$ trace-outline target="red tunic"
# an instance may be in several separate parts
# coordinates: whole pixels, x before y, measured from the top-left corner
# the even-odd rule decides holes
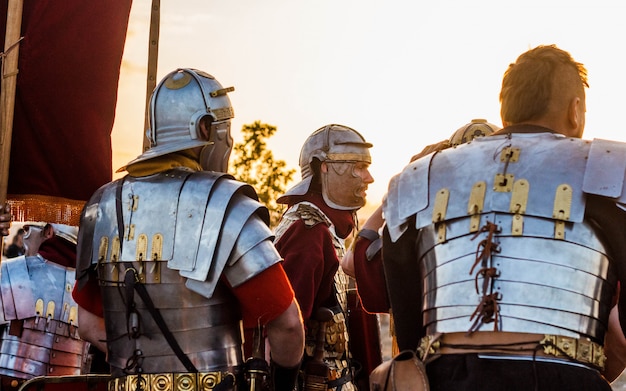
[[[385,313],[389,312],[390,306],[387,293],[382,258],[382,251],[378,251],[370,260],[367,259],[366,252],[372,241],[366,238],[359,236],[355,241],[353,249],[353,256],[356,280],[358,281],[358,292],[365,310],[372,313]]]
[[[297,220],[285,231],[276,243],[276,247],[284,260],[284,267],[294,289],[306,325],[314,310],[322,306],[330,308],[336,306],[334,283],[334,277],[339,267],[339,260],[333,242],[333,236],[328,226],[322,223],[310,227],[306,226],[303,220]],[[362,370],[353,381],[360,390],[368,391],[368,374],[382,361],[378,331],[377,318],[373,315],[365,313],[356,294],[348,292],[348,306],[349,318],[347,323],[350,341],[350,348],[353,359],[361,364]],[[351,233],[355,225],[354,215],[353,211],[339,210],[331,208],[324,202],[321,195],[309,193],[301,197],[292,197],[293,204],[305,201],[312,203],[322,210],[334,225],[337,236],[344,239]]]
[[[328,226],[322,223],[308,228],[302,220],[298,220],[290,226],[276,243],[276,247],[284,260],[283,266],[294,289],[305,323],[311,316],[313,310],[321,306],[332,307],[336,305],[334,290],[334,278],[339,266],[339,260],[333,242],[333,238]],[[297,199],[295,203],[305,201],[311,202],[324,212],[331,220],[335,227],[337,235],[342,238],[347,238],[354,226],[353,212],[333,209],[327,206],[320,194],[308,194]]]

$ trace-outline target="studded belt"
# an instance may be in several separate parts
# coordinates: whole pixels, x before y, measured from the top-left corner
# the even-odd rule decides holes
[[[463,354],[472,353],[485,354],[489,353],[516,356],[536,357],[537,356],[555,358],[590,365],[601,370],[604,368],[606,357],[602,346],[588,339],[580,339],[555,335],[501,332],[476,332],[469,335],[465,333],[450,333],[427,336],[422,338],[418,352],[421,359],[426,362],[431,358],[444,354]]]
[[[235,375],[228,372],[199,372],[197,373],[159,373],[135,375],[129,375],[113,379],[108,382],[108,391],[144,391],[148,390],[157,391],[207,391],[212,390],[219,384],[227,379],[235,383]]]

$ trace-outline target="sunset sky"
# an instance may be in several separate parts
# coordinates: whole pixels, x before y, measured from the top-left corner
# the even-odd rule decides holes
[[[401,0],[376,1],[370,0],[188,0],[184,1],[162,0],[158,79],[178,67],[193,67],[211,73],[225,86],[235,86],[230,96],[236,114],[232,128],[235,141],[239,141],[241,126],[258,120],[276,126],[279,130],[268,142],[276,157],[296,169],[301,145],[310,133],[327,123],[339,123],[355,128],[374,144],[371,170],[376,182],[369,187],[368,200],[373,206],[381,201],[390,178],[404,167],[411,156],[428,144],[447,138],[453,131],[473,118],[484,118],[500,126],[498,94],[503,73],[519,54],[540,44],[556,44],[587,66],[591,86],[587,95],[587,125],[584,138],[608,138],[626,141],[626,124],[621,123],[621,114],[626,111],[626,22],[626,3],[621,0],[594,1],[553,1],[451,0],[429,1]],[[113,134],[114,171],[140,153],[143,132],[150,0],[134,0],[121,75],[116,122]]]

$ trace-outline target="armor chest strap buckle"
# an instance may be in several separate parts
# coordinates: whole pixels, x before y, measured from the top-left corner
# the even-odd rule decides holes
[[[562,336],[524,333],[496,332],[476,332],[471,334],[463,333],[449,333],[423,337],[418,350],[419,356],[423,361],[428,362],[441,354],[467,354],[471,353],[486,354],[500,354],[509,356],[540,357],[556,358],[589,365],[601,370],[604,368],[606,357],[602,346],[585,338],[574,338]]]

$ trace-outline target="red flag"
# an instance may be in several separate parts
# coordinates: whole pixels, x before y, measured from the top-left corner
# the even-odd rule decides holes
[[[22,24],[22,39],[19,50],[17,86],[8,183],[8,198],[14,210],[14,219],[44,221],[78,225],[78,215],[83,204],[96,189],[112,179],[111,132],[114,120],[120,69],[132,0],[25,0]],[[0,9],[4,16],[0,22],[1,42],[4,42],[7,7],[7,0],[0,0]]]

